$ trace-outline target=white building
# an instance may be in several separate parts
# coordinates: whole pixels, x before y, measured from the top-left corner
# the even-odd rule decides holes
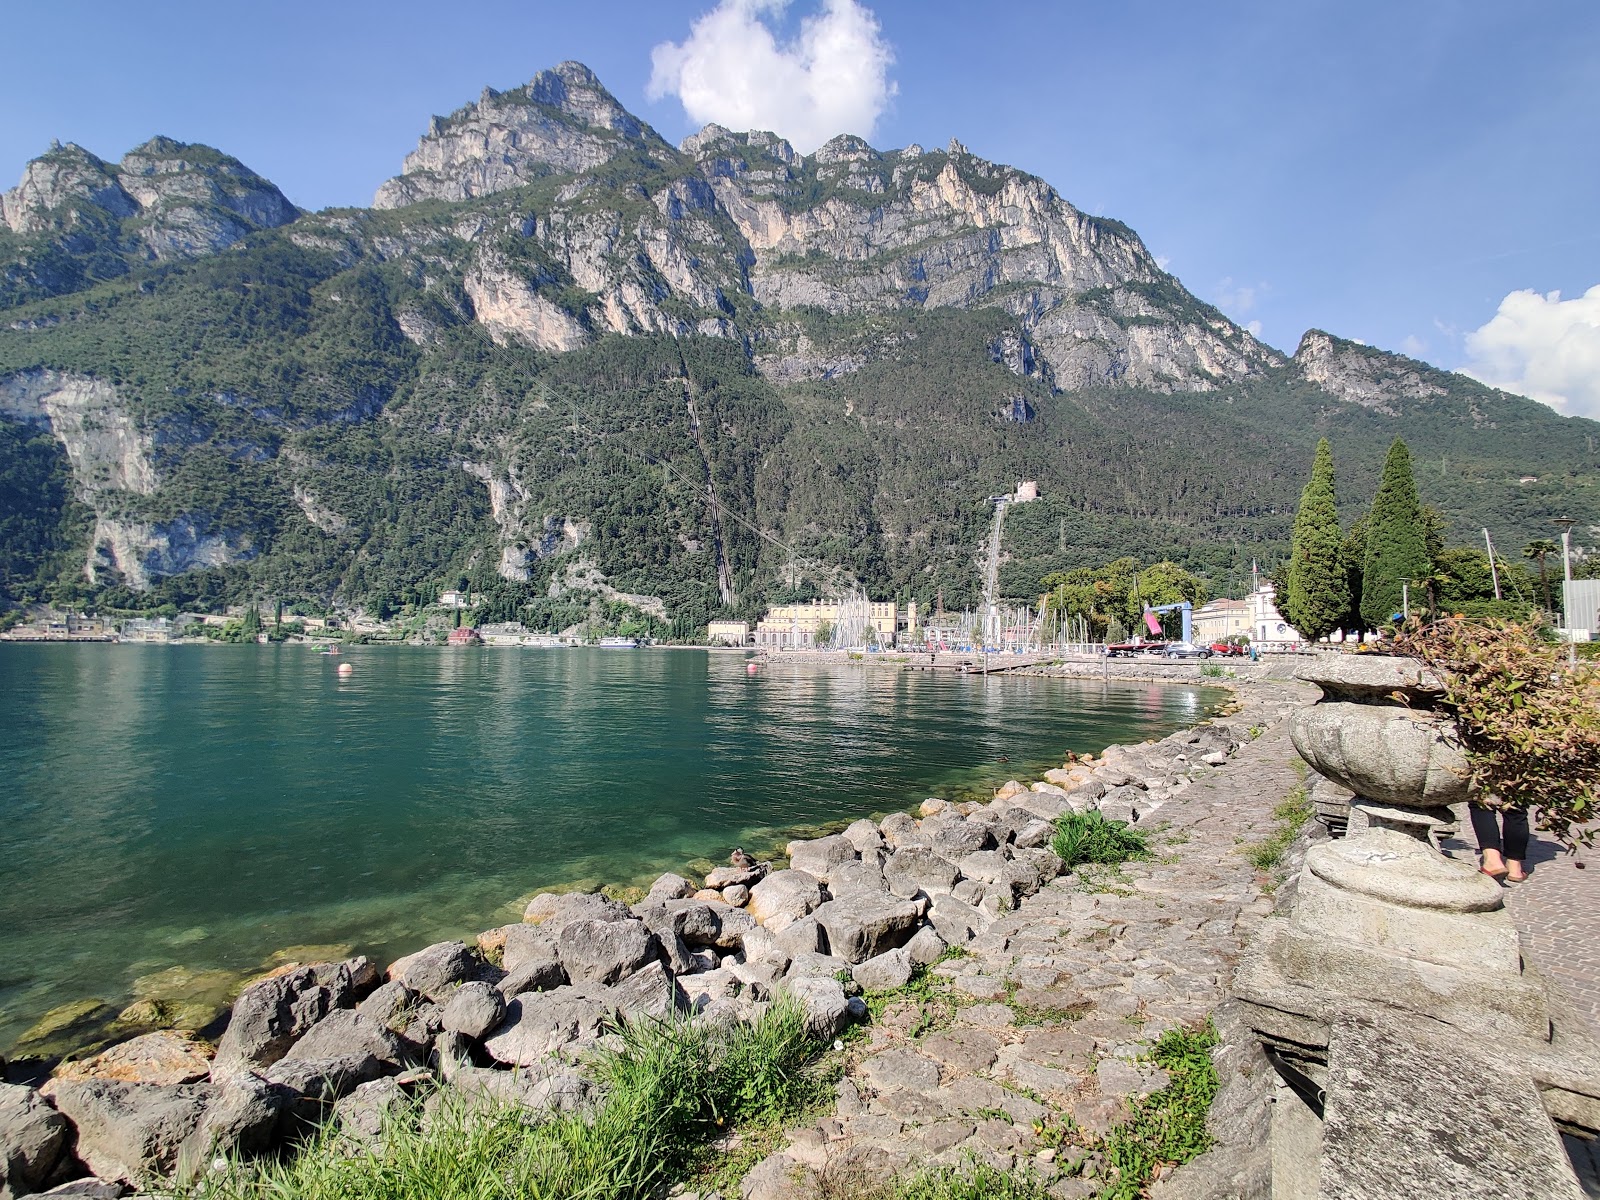
[[[1302,635],[1288,624],[1275,606],[1275,590],[1272,584],[1263,582],[1245,598],[1249,613],[1250,626],[1248,634],[1253,644],[1263,647],[1274,645],[1283,646],[1306,641]]]

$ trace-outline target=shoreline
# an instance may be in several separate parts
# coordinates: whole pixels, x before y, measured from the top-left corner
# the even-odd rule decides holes
[[[252,969],[197,966],[173,963],[158,973],[174,979],[174,996],[154,996],[135,990],[115,1001],[76,999],[51,1007],[8,1048],[13,1062],[54,1063],[98,1052],[130,1038],[174,1025],[136,1021],[127,1014],[154,1003],[162,1013],[186,1010],[192,1018],[202,1006],[221,1008],[194,1031],[203,1036],[214,1033],[238,994],[260,978],[301,959],[306,951],[343,949],[356,954],[361,941],[312,946],[296,941],[272,951]],[[864,807],[825,821],[764,828],[745,840],[748,848],[775,871],[788,864],[787,843],[831,836],[862,820],[879,821],[894,814],[916,815],[930,800],[958,811],[976,810],[1022,782],[1013,777],[998,787],[940,787],[948,796],[907,797],[896,806],[868,811]],[[647,877],[682,873],[701,881],[718,867],[710,858],[679,860],[665,869],[645,868],[624,879],[575,878],[541,884],[501,902],[484,915],[492,920],[519,913],[539,895],[595,894],[631,905],[649,892]],[[1163,736],[1199,728],[1235,712],[1243,702],[1239,685],[1249,686],[1249,680],[1155,677],[1119,670],[1106,681],[1123,684],[1159,684],[1189,688],[1215,687],[1231,694]],[[1154,737],[1138,743],[1109,743],[1082,754],[1069,750],[1041,757],[1040,763],[1057,760],[1066,767],[1102,764],[1109,752],[1159,741]],[[801,666],[838,666],[844,655],[834,652],[821,662],[809,651],[788,661]],[[90,1007],[41,1036],[26,1037],[69,1011]],[[465,929],[457,932],[470,945],[484,933]],[[1102,679],[1097,670],[1090,677],[1048,673],[1064,678]],[[126,1001],[115,1019],[109,1012]]]

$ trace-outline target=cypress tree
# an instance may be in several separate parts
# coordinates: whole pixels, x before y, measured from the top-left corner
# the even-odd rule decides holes
[[[1294,524],[1286,593],[1281,609],[1291,625],[1306,639],[1314,642],[1338,628],[1349,606],[1347,577],[1341,557],[1343,537],[1337,514],[1333,455],[1326,437],[1317,446],[1310,478],[1303,491]]]
[[[1396,438],[1387,456],[1380,484],[1369,512],[1360,609],[1363,619],[1375,628],[1391,622],[1392,614],[1402,610],[1402,586],[1423,579],[1431,573],[1423,515],[1419,503],[1408,449],[1402,439]]]

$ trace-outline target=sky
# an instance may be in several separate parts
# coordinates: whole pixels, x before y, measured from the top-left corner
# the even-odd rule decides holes
[[[933,0],[589,0],[582,3],[283,0],[269,7],[162,0],[139,6],[55,0],[7,6],[8,69],[0,75],[0,186],[9,187],[53,139],[77,142],[110,160],[157,133],[212,145],[239,157],[305,208],[368,203],[437,113],[449,113],[489,86],[511,88],[564,58],[586,62],[624,105],[674,142],[712,119],[733,128],[772,127],[807,151],[839,131],[860,134],[879,147],[942,146],[955,136],[975,153],[1040,175],[1079,209],[1125,221],[1188,288],[1287,353],[1311,327],[1471,373],[1569,412],[1600,417],[1600,7],[1594,0],[1283,0],[971,1]]]

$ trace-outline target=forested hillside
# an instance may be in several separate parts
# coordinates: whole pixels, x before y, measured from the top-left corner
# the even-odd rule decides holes
[[[974,603],[990,496],[1037,478],[1044,499],[1014,509],[1006,528],[1003,592],[1030,598],[1046,573],[1121,557],[1172,558],[1228,591],[1284,554],[1296,499],[1319,436],[1335,444],[1346,520],[1371,498],[1388,441],[1403,434],[1417,459],[1419,488],[1463,540],[1485,525],[1513,552],[1562,513],[1600,524],[1600,427],[1394,356],[1315,333],[1287,360],[1184,291],[1124,226],[1080,214],[1040,181],[961,150],[880,152],[844,138],[803,159],[775,138],[710,129],[676,151],[623,111],[583,69],[568,63],[515,93],[496,93],[434,124],[376,209],[297,214],[270,185],[224,154],[159,139],[114,168],[74,148],[52,151],[6,199],[0,253],[10,307],[0,312],[0,585],[6,597],[136,607],[277,600],[389,610],[465,580],[490,600],[482,615],[564,624],[596,600],[626,600],[686,635],[716,612],[754,613],[771,599],[853,587],[953,606]],[[167,176],[208,180],[204,202],[142,197],[135,168],[154,146]],[[519,131],[497,159],[473,159],[477,127]]]

